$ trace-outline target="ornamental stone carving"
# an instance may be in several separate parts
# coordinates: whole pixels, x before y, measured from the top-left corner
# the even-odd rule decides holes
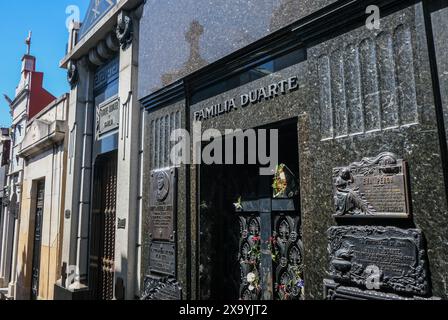
[[[77,84],[79,77],[79,75],[76,62],[72,61],[71,60],[68,64],[67,73],[67,79],[69,83],[72,88]]]
[[[123,50],[124,49],[132,42],[133,36],[133,23],[132,19],[126,12],[122,11],[119,15],[117,20],[116,35],[119,42]]]

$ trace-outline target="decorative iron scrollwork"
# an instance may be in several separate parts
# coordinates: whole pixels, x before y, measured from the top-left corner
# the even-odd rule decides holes
[[[129,45],[131,44],[133,37],[133,23],[132,19],[127,13],[122,11],[119,15],[118,18],[116,30],[116,35],[119,42],[123,50]]]
[[[303,245],[301,240],[300,225],[300,216],[286,215],[281,214],[274,219],[274,231],[270,246],[275,269],[275,286],[274,290],[276,299],[281,300],[294,300],[303,299],[304,292],[303,263]]]
[[[274,299],[279,300],[295,300],[304,299],[303,254],[300,213],[296,201],[299,194],[298,184],[293,174],[286,165],[277,166],[273,184],[274,195],[271,199],[263,199],[243,201],[240,196],[234,206],[240,220],[240,235],[239,258],[241,274],[240,289],[240,299],[247,300]]]
[[[261,279],[260,266],[261,255],[260,218],[253,215],[251,216],[240,216],[240,229],[241,233],[240,238],[240,248],[239,257],[241,269],[241,274],[240,297],[243,300],[259,300],[261,297]]]

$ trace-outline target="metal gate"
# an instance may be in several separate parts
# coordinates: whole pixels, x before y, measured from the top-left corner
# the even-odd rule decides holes
[[[204,190],[201,205],[201,233],[200,271],[201,299],[280,300],[299,300],[304,298],[303,251],[301,228],[300,202],[297,190],[291,197],[274,198],[270,189],[272,182],[271,176],[266,179],[256,178],[251,182],[242,170],[232,167],[209,166],[203,168],[202,175],[220,182],[227,177],[227,183],[217,186],[204,179]],[[240,185],[246,185],[248,189],[256,190],[250,196],[243,196],[233,205],[229,198]]]
[[[224,165],[200,165],[199,221],[200,235],[199,248],[199,293],[201,299],[223,300],[297,300],[304,299],[303,251],[301,225],[298,151],[297,124],[293,121],[276,126],[279,130],[279,163],[273,176],[260,175],[260,164]]]
[[[300,212],[298,206],[298,194],[294,192],[293,196],[269,197],[246,201],[242,199],[235,204],[240,223],[240,244],[239,259],[241,271],[240,294],[240,300],[299,300],[304,298],[303,253]]]
[[[94,299],[107,300],[112,300],[114,296],[113,291],[115,252],[116,217],[117,179],[117,155],[115,151],[114,153],[99,157],[95,165],[93,199],[91,243],[90,266],[90,273],[93,296]]]
[[[37,182],[36,198],[35,221],[34,235],[33,256],[31,287],[31,300],[37,300],[39,293],[40,264],[41,256],[42,232],[42,225],[44,208],[45,188],[45,181],[43,180]]]

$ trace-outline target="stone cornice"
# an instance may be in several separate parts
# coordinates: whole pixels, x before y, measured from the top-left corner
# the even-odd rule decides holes
[[[99,42],[106,39],[109,33],[114,31],[119,13],[123,11],[131,11],[137,9],[145,0],[127,0],[125,1],[121,1],[113,8],[88,32],[62,60],[60,63],[60,67],[67,68],[69,61],[75,61],[80,59],[84,56],[89,54],[90,50],[95,48]]]

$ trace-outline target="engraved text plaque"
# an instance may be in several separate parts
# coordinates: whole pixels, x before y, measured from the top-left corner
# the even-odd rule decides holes
[[[175,247],[174,243],[151,242],[150,251],[150,271],[156,273],[162,274],[170,276],[175,276],[176,268],[176,256]]]
[[[386,152],[374,158],[364,158],[361,162],[353,163],[346,167],[340,167],[333,170],[334,199],[336,212],[335,217],[369,217],[382,218],[386,217],[405,218],[410,215],[406,162],[397,158],[394,154]]]

